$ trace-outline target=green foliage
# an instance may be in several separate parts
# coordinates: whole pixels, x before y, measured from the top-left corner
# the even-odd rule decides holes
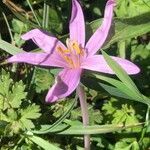
[[[16,33],[20,34],[21,35],[24,31],[25,33],[28,29],[28,28],[27,24],[24,23],[17,19],[13,18],[12,23],[13,32]]]
[[[14,33],[14,41],[17,46],[19,47],[25,42],[21,39],[21,35],[28,30],[28,27],[26,23],[22,22],[21,21],[17,19],[13,19],[12,22],[12,29]]]
[[[27,94],[25,91],[25,86],[22,81],[16,82],[15,82],[10,78],[10,74],[3,70],[1,71],[0,82],[0,117],[2,128],[3,128],[5,123],[7,124],[5,127],[4,131],[3,129],[3,134],[6,136],[13,136],[13,134],[19,134],[21,129],[22,130],[34,128],[34,124],[33,124],[32,120],[39,118],[41,114],[39,113],[40,109],[41,108],[37,105],[33,104],[29,104],[29,102],[26,98]],[[24,106],[23,102],[27,102],[26,107]]]
[[[109,115],[107,116],[111,115],[112,121],[111,119],[111,123],[116,124],[122,123],[126,125],[133,124],[135,124],[139,122],[134,109],[132,106],[133,105],[123,104],[122,105],[117,107],[115,104],[116,102],[117,104],[117,100],[113,99],[110,100],[112,101],[107,102],[109,103],[104,104],[102,110],[104,110],[106,115]]]
[[[82,124],[82,119],[80,106],[74,94],[70,95],[65,101],[49,104],[44,103],[45,96],[48,89],[54,84],[54,78],[60,70],[56,68],[41,68],[29,66],[25,64],[11,66],[11,65],[3,66],[7,72],[1,69],[0,82],[0,149],[5,150],[11,149],[16,150],[30,150],[35,149],[39,150],[46,149],[67,149],[82,149],[83,134],[92,134],[91,139],[91,149],[126,150],[144,150],[149,149],[150,145],[149,131],[150,133],[149,112],[146,105],[150,105],[150,67],[149,63],[150,55],[150,45],[149,40],[150,24],[149,20],[150,12],[150,4],[149,0],[116,0],[117,4],[115,9],[114,22],[107,41],[102,48],[112,48],[109,52],[115,56],[119,51],[119,56],[125,58],[130,59],[136,63],[141,69],[140,75],[133,77],[134,81],[115,63],[110,59],[108,55],[103,52],[104,57],[117,76],[107,76],[104,74],[97,74],[95,73],[89,74],[85,71],[82,77],[82,81],[85,86],[88,105],[88,109],[90,121],[90,125],[85,128]],[[34,28],[43,29],[53,34],[64,42],[68,36],[68,24],[71,11],[71,1],[61,0],[50,1],[46,0],[33,0],[19,1],[16,0],[0,2],[0,9],[6,16],[5,21],[0,14],[1,32],[0,44],[1,56],[0,62],[7,58],[7,53],[14,55],[23,51],[24,46],[29,43],[21,40],[21,35],[26,32]],[[97,0],[93,1],[86,1],[80,1],[83,9],[87,26],[86,35],[87,40],[101,24],[105,5],[106,1]],[[9,25],[5,26],[6,18]],[[30,51],[32,46],[25,50]],[[10,44],[10,34],[12,44]],[[4,4],[8,7],[3,8]],[[9,31],[6,30],[8,26]]]
[[[115,28],[115,30],[113,26],[112,27],[111,34],[108,36],[110,36],[108,41],[105,43],[103,48],[108,48],[110,45],[115,43],[116,42],[128,40],[128,39],[136,37],[146,33],[150,31],[150,27],[149,29],[150,23],[148,20],[149,20],[150,12],[148,12],[139,16],[128,18],[117,18],[114,20]],[[89,31],[91,31],[91,35],[100,25],[102,20],[99,19],[94,21],[89,24]]]
[[[125,126],[131,124],[135,124],[139,123],[141,118],[142,118],[143,113],[142,112],[145,108],[143,105],[142,107],[139,105],[134,105],[134,103],[132,103],[124,104],[124,100],[120,99],[119,100],[112,98],[108,101],[108,102],[104,104],[102,108],[104,115],[105,121],[108,123],[118,124],[123,123]],[[118,132],[120,139],[117,143],[116,141],[115,148],[113,148],[118,150],[122,148],[127,149],[127,150],[136,147],[140,150],[140,146],[138,142],[139,138],[140,137],[138,133],[144,128],[142,127],[144,126],[140,125],[139,126],[135,128],[131,128],[127,129],[120,133],[121,132]],[[147,139],[147,137],[145,137],[142,142],[143,147],[147,147],[147,146],[149,142]],[[129,134],[129,132],[132,136],[130,137],[126,136],[124,137],[125,134]],[[136,134],[139,136],[135,136],[135,134]],[[138,110],[141,109],[141,111]]]
[[[50,87],[54,81],[54,79],[51,73],[48,69],[36,68],[35,73],[35,82],[34,80],[36,87],[36,92],[40,93],[41,92],[46,90],[50,88]]]
[[[35,127],[32,121],[30,120],[32,119],[36,119],[40,117],[42,115],[38,112],[40,112],[40,107],[37,105],[33,104],[27,107],[28,108],[22,109],[20,110],[20,114],[21,116],[20,121],[24,126],[26,129],[30,130],[30,129]]]
[[[18,53],[23,52],[23,50],[5,41],[0,39],[0,49],[4,50],[4,51],[9,53],[10,54],[14,55]]]
[[[13,92],[9,93],[9,97],[8,98],[10,102],[10,105],[14,108],[19,108],[22,102],[22,100],[26,98],[26,92],[24,92],[25,88],[25,85],[23,85],[22,81],[18,81],[20,82],[17,82],[13,85],[11,91]]]
[[[118,17],[130,17],[137,16],[144,13],[149,12],[150,8],[150,1],[148,0],[118,0],[117,3],[117,7],[115,11]]]
[[[19,108],[22,102],[22,101],[26,96],[26,92],[24,92],[25,88],[25,87],[22,82],[23,81],[17,82],[13,84],[13,80],[10,77],[9,73],[6,73],[6,71],[2,70],[2,74],[0,80],[0,97],[1,101],[0,104],[1,102],[0,108],[3,110],[5,110],[9,108]]]
[[[140,148],[137,142],[135,141],[134,141],[129,145],[127,141],[120,141],[122,142],[118,142],[115,146],[115,149],[113,150],[121,150],[119,149],[126,150],[140,150]]]
[[[54,31],[58,33],[61,33],[63,28],[62,25],[60,13],[57,11],[56,12],[56,8],[51,8],[50,6],[49,11],[49,21],[50,19],[49,24],[49,29],[54,32]]]
[[[29,139],[41,147],[45,150],[50,150],[48,149],[57,150],[61,150],[61,149],[48,142],[37,136],[29,136]]]

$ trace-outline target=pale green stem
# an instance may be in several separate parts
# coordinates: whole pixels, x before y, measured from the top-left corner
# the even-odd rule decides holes
[[[142,143],[145,135],[150,124],[149,120],[150,116],[150,106],[148,106],[146,114],[145,119],[146,124],[145,124],[141,134],[141,137],[139,141],[140,146],[141,145],[144,143]]]
[[[77,93],[79,97],[81,109],[82,117],[83,125],[85,126],[89,125],[89,121],[88,108],[86,100],[86,95],[84,89],[84,87],[83,86],[79,84],[79,86],[77,88]],[[90,135],[84,135],[84,150],[90,150]]]
[[[122,58],[126,58],[126,42],[124,41],[120,41],[119,43],[118,41],[119,54],[120,57]]]

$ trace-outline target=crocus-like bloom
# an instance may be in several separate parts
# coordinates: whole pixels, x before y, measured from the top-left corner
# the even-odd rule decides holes
[[[96,52],[101,48],[107,37],[111,24],[113,16],[113,8],[115,4],[114,0],[108,0],[105,8],[104,17],[102,24],[95,32],[91,37],[85,45],[85,25],[83,13],[80,5],[77,0],[72,0],[72,12],[71,19],[69,25],[70,34],[70,38],[66,40],[66,46],[56,38],[48,33],[41,30],[37,29],[32,30],[22,36],[22,39],[27,40],[31,39],[44,51],[39,53],[31,52],[25,52],[15,55],[8,59],[8,62],[22,62],[42,66],[50,66],[63,68],[61,72],[58,75],[55,80],[55,84],[51,87],[46,97],[46,102],[54,102],[71,94],[76,88],[78,86],[83,69],[91,70],[104,73],[112,74],[114,73],[111,69],[107,64],[102,55],[97,55]],[[120,58],[116,57],[112,57],[117,63],[121,65],[124,70],[129,74],[135,74],[139,72],[139,68],[131,62],[127,60]]]

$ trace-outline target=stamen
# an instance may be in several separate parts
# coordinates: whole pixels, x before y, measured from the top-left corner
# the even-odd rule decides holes
[[[59,54],[62,55],[63,54],[63,50],[62,47],[58,46],[56,49]]]
[[[67,49],[62,48],[64,47],[58,46],[56,49],[56,50],[59,54],[64,60],[65,61],[67,62],[70,68],[76,68],[80,67],[80,64],[81,58],[79,57],[84,56],[84,49],[80,47],[80,46],[76,41],[72,41],[69,39],[66,40]]]
[[[74,65],[73,60],[68,56],[64,56],[64,60],[71,66],[69,67],[73,67]]]
[[[81,49],[78,44],[77,42],[73,42],[72,45],[73,49],[78,53],[76,54],[80,54],[81,53]]]
[[[56,49],[57,51],[64,60],[71,66],[73,66],[73,62],[71,58],[68,56],[65,55],[71,51],[68,49],[64,50],[62,47],[58,46]]]
[[[63,53],[69,53],[71,51],[68,49],[63,49],[63,48],[59,46],[56,48],[58,50],[56,51],[62,54]]]

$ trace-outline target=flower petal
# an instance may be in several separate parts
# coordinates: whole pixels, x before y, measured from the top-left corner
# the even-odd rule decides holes
[[[103,73],[114,74],[114,73],[111,68],[107,65],[107,63],[102,55],[93,55],[95,56],[90,56],[81,64],[81,68],[82,68],[95,71],[101,72]],[[117,57],[111,56],[111,58],[113,58],[125,71],[129,74],[136,74],[140,72],[140,69],[133,63],[125,59],[124,59]]]
[[[80,43],[83,48],[85,44],[85,25],[84,18],[81,6],[80,5],[77,0],[72,0],[72,12],[71,19],[69,24],[70,34],[70,39],[79,43],[79,45]]]
[[[87,49],[88,54],[91,55],[95,54],[102,46],[104,43],[106,39],[109,32],[109,28],[110,29],[113,16],[113,12],[114,0],[108,0],[108,1],[105,8],[104,17],[102,24],[95,32],[91,37],[87,43],[85,47],[85,49]]]
[[[16,62],[19,63],[26,63],[35,65],[44,66],[48,66],[63,67],[67,67],[68,64],[57,55],[53,54],[41,53],[23,52],[24,53],[20,53],[9,58],[6,60],[10,63]]]
[[[47,53],[52,53],[55,49],[57,45],[58,45],[64,48],[65,50],[66,48],[63,43],[59,41],[56,37],[53,36],[49,33],[38,29],[34,29],[28,32],[23,35],[22,34],[22,39],[25,40],[27,40],[32,39],[35,44],[40,48]]]
[[[46,102],[54,102],[71,94],[76,88],[80,81],[80,77],[82,70],[83,69],[65,69],[61,71],[57,77],[55,83],[51,88],[48,93],[46,97]]]

